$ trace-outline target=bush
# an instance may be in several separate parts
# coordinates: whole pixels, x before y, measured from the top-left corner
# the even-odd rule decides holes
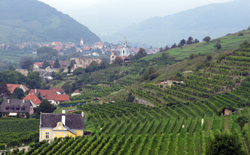
[[[239,36],[244,36],[244,34],[242,32],[237,35]]]
[[[217,43],[213,46],[216,47],[218,50],[221,49],[222,45],[219,43]]]

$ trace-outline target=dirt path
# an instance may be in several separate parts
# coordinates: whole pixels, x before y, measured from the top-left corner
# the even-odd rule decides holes
[[[26,146],[24,147],[20,147],[18,148],[20,152],[22,149],[25,149],[25,153],[26,152],[29,150],[30,146]],[[14,149],[9,150],[12,152],[13,150]]]
[[[245,148],[245,150],[246,150],[248,155],[249,155],[249,151],[247,145],[245,141],[245,138],[243,138],[243,144]]]

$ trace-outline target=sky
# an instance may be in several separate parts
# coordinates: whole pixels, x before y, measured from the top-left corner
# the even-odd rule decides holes
[[[135,23],[138,23],[142,21],[152,17],[159,16],[163,17],[169,15],[183,11],[197,7],[213,3],[221,3],[233,1],[234,0],[38,0],[50,5],[65,14],[67,14],[82,24],[88,27],[88,28],[99,36],[105,35],[109,35],[119,31]]]

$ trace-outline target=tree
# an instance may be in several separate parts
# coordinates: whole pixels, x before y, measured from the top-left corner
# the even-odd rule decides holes
[[[182,39],[179,44],[178,46],[184,46],[186,44],[186,40],[184,39]]]
[[[120,65],[124,62],[123,61],[122,58],[118,57],[117,56],[113,64]]]
[[[50,65],[47,60],[44,60],[43,65],[43,69],[47,68],[49,65],[50,67]]]
[[[213,46],[216,47],[218,50],[221,49],[221,47],[222,47],[220,43],[217,43]]]
[[[47,53],[47,54],[52,50],[54,50],[50,47],[43,46],[45,47],[38,48],[37,51],[37,55],[39,55]]]
[[[7,87],[6,83],[1,83],[0,88],[0,97],[2,98],[10,96],[10,93]]]
[[[38,107],[34,108],[36,115],[40,115],[41,111],[43,113],[51,113],[57,108],[55,106],[51,104],[48,100],[44,99],[46,100],[42,100],[42,102]]]
[[[170,49],[166,44],[164,51],[165,50],[166,51]]]
[[[57,56],[59,52],[57,50],[53,49],[48,52],[48,53],[50,57]]]
[[[68,66],[68,74],[72,73],[71,72],[71,68],[72,67]]]
[[[73,68],[75,63],[73,62],[75,61],[71,61],[70,63],[70,67]]]
[[[197,38],[196,40],[195,38],[194,43],[199,43],[200,42]]]
[[[15,98],[19,99],[23,99],[24,97],[24,93],[22,89],[20,88],[16,88],[13,93],[12,96]]]
[[[126,100],[128,102],[133,102],[135,98],[136,97],[131,94],[133,93],[129,93],[129,94]]]
[[[22,62],[21,66],[23,69],[32,70],[33,68],[33,64],[32,60],[28,59],[29,60],[24,60],[26,61]]]
[[[161,46],[159,49],[159,52],[162,52],[163,50],[163,48]]]
[[[241,129],[242,130],[245,124],[249,122],[248,118],[245,116],[240,116],[236,119],[236,123],[238,123]]]
[[[187,41],[187,44],[193,44],[193,37],[190,36]]]
[[[57,58],[54,65],[54,68],[60,68],[60,66],[59,59]]]
[[[238,139],[235,135],[221,134],[222,135],[217,134],[213,140],[212,138],[208,144],[208,149],[206,149],[206,155],[246,155],[246,154],[242,149],[242,145],[243,145]]]
[[[174,43],[171,48],[172,50],[172,48],[176,48],[177,47],[176,43]]]
[[[240,44],[241,49],[242,48],[246,48],[250,47],[250,43],[249,45],[248,41],[245,40],[244,42]]]
[[[211,39],[211,37],[209,36],[207,36],[202,40],[208,43],[206,44],[208,44]]]
[[[28,88],[33,89],[39,89],[41,86],[42,81],[40,77],[39,72],[29,72],[26,80],[26,85],[27,83]]]
[[[17,70],[16,69],[14,65],[12,64],[10,64],[8,68],[8,70],[13,71]]]

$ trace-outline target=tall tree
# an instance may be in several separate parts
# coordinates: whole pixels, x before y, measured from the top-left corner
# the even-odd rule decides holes
[[[199,43],[200,42],[197,38],[196,40],[195,38],[194,43]]]
[[[13,71],[17,70],[16,69],[14,65],[12,64],[10,64],[8,68],[8,70]]]
[[[24,97],[24,93],[22,89],[20,88],[16,88],[13,93],[12,96],[15,98],[19,99],[23,99]]]
[[[124,62],[123,61],[122,58],[118,57],[117,56],[113,64],[120,65]]]
[[[32,70],[33,68],[33,64],[32,60],[28,59],[28,60],[23,61],[21,65],[21,66],[23,69]]]
[[[50,67],[50,65],[47,60],[44,60],[43,65],[43,69],[47,68],[49,65]]]
[[[38,48],[37,51],[37,55],[39,55],[47,53],[47,54],[52,50],[54,50],[50,47],[43,46],[45,47]]]
[[[168,46],[169,45],[166,45],[164,50],[166,51],[170,49]]]
[[[211,38],[210,36],[207,36],[202,40],[208,43],[210,42]]]
[[[186,40],[184,39],[182,39],[179,44],[179,46],[184,46],[186,44]]]
[[[60,66],[59,59],[57,58],[54,65],[54,68],[60,68]]]
[[[10,93],[7,87],[6,83],[1,83],[0,88],[0,97],[2,98],[11,96],[10,95]]]
[[[172,49],[177,47],[176,43],[174,43],[171,48]]]

